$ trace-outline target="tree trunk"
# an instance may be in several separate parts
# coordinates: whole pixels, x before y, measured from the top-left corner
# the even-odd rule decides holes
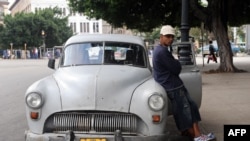
[[[229,42],[229,40],[227,36],[227,32],[224,29],[220,24],[217,21],[215,25],[213,21],[213,29],[212,31],[214,34],[217,41],[219,51],[220,63],[219,68],[217,70],[220,72],[234,72],[238,70],[234,65],[233,62],[233,54],[231,50],[231,46]]]
[[[211,14],[211,21],[210,19],[211,25],[211,29],[217,41],[219,51],[220,63],[219,67],[217,70],[217,71],[222,72],[238,72],[239,70],[234,66],[233,61],[233,54],[231,48],[231,46],[229,42],[227,26],[227,17],[225,13],[227,13],[226,10],[226,0],[211,0],[210,3],[214,10],[213,11]]]

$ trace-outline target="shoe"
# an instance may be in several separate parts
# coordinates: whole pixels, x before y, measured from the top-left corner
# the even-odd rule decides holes
[[[211,141],[215,139],[215,137],[213,133],[210,133],[207,135],[202,134],[201,136],[194,138],[194,141]]]
[[[209,140],[208,141],[214,140],[216,138],[214,134],[212,133],[210,133],[205,136],[207,136]]]

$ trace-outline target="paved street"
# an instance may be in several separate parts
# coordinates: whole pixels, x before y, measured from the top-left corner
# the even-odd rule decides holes
[[[250,64],[250,56],[239,55],[233,58],[235,66],[240,69],[249,71],[245,73],[236,73],[214,74],[202,74],[203,82],[203,99],[201,109],[200,109],[203,121],[202,120],[201,125],[206,132],[210,132],[210,131],[214,132],[217,136],[219,141],[223,141],[223,125],[228,124],[250,124]],[[201,68],[204,71],[213,68],[217,68],[218,64],[212,63],[199,68]]]
[[[246,55],[239,55],[233,58],[234,59],[234,63],[237,68],[249,71],[245,73],[227,73],[209,74],[203,73],[208,70],[215,69],[220,65],[217,63],[211,62],[208,64],[205,63],[203,67],[203,62],[202,57],[198,56],[197,59],[198,66],[202,72],[202,85],[203,93],[202,104],[200,108],[200,111],[202,119],[200,123],[201,128],[204,133],[214,132],[217,138],[217,141],[223,141],[223,130],[223,126],[226,124],[250,124],[250,63],[250,56]],[[169,127],[169,131],[173,134],[178,134],[173,122],[169,122],[170,126]],[[171,116],[168,120],[174,120]],[[207,58],[203,61],[206,62]],[[179,139],[173,139],[177,141]],[[217,61],[219,62],[219,57]]]
[[[37,80],[53,72],[54,71],[47,67],[47,60],[1,60],[0,58],[0,81],[1,79],[0,88],[0,141],[24,141],[24,132],[28,127],[26,120],[25,114],[24,99],[24,94],[29,85],[30,85]]]

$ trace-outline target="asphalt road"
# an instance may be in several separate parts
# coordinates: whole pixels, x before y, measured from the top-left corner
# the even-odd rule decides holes
[[[213,69],[217,69],[219,66],[220,58],[218,58],[218,63],[212,62],[208,64],[206,63],[207,59],[206,57],[205,60],[204,67],[203,65],[201,57],[197,57],[198,66],[202,73],[202,87],[203,91],[202,104],[200,108],[200,111],[202,119],[200,123],[202,130],[206,133],[210,132],[214,132],[217,137],[217,141],[224,141],[224,125],[250,125],[250,80],[250,56],[245,54],[237,54],[237,56],[233,57],[234,66],[239,69],[248,71],[244,73],[223,73],[207,74],[203,72]]]
[[[53,72],[54,71],[45,66],[47,65],[47,61],[41,60],[0,60],[0,81],[1,79],[0,88],[0,141],[20,141],[24,140],[24,131],[28,128],[25,115],[24,98],[24,94],[29,85],[30,85],[37,80]]]

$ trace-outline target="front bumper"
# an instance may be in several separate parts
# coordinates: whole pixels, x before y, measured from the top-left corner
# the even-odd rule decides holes
[[[35,134],[29,131],[25,131],[25,141],[80,141],[81,138],[104,138],[108,141],[165,141],[169,138],[169,134],[165,134],[154,136],[122,136],[120,132],[121,131],[118,131],[114,132],[114,135],[107,135],[103,136],[99,135],[74,134],[73,132],[69,131],[67,133],[61,134],[50,133],[44,134],[38,135],[40,134]]]

